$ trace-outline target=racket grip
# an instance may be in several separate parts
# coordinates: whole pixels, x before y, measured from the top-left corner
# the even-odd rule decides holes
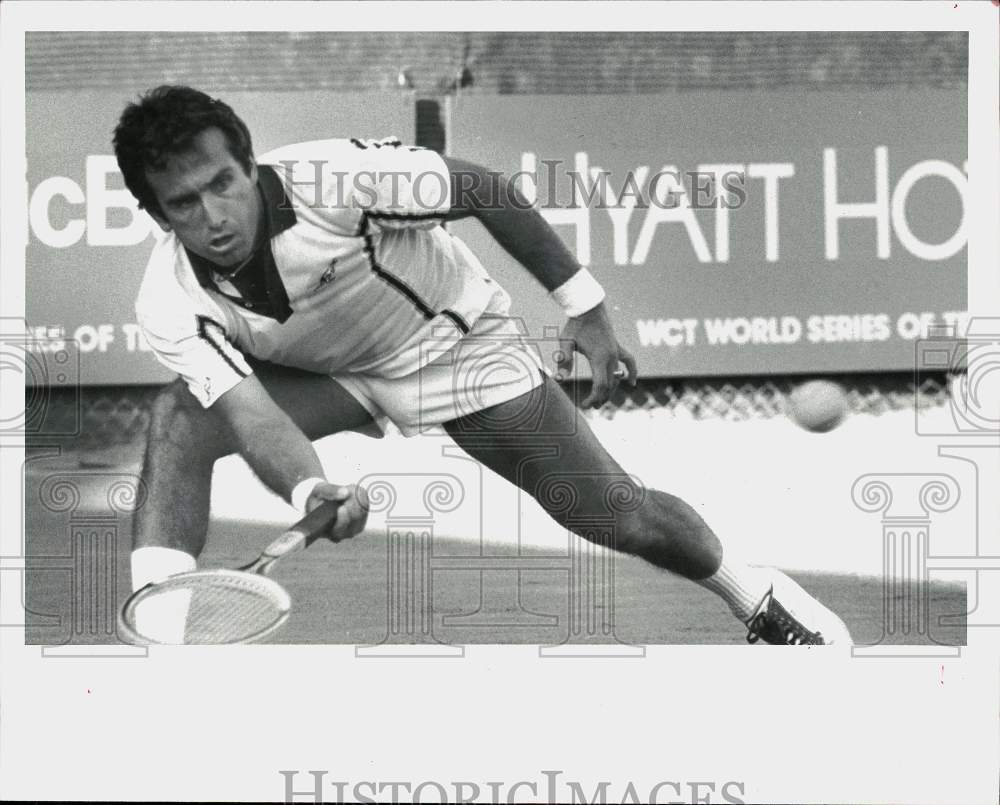
[[[304,546],[311,544],[314,540],[323,535],[330,525],[336,520],[337,514],[344,501],[326,500],[289,528],[287,532],[296,532],[302,535],[304,542]]]
[[[335,520],[338,512],[344,502],[328,500],[318,506],[293,525],[289,529],[267,546],[263,554],[269,557],[279,557],[303,549],[320,537]]]

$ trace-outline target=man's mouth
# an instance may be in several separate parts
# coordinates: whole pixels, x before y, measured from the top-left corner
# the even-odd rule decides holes
[[[211,239],[210,244],[213,249],[221,250],[228,246],[235,237],[233,234],[227,234],[225,235],[221,235]]]

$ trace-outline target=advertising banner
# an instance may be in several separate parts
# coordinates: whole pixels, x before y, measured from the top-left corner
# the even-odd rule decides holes
[[[913,367],[914,343],[935,325],[961,322],[966,306],[966,102],[964,89],[893,91],[727,93],[718,91],[626,96],[461,96],[450,105],[449,153],[516,176],[517,184],[608,291],[608,308],[622,342],[635,353],[644,376],[677,376],[907,370]],[[147,351],[134,323],[133,302],[151,246],[152,219],[135,209],[112,156],[111,133],[122,107],[134,94],[124,89],[80,92],[30,92],[27,99],[28,216],[27,320],[42,349],[57,349],[63,337],[80,353],[80,378],[84,384],[162,382],[170,377]],[[343,94],[291,92],[230,93],[225,99],[249,123],[257,154],[283,144],[333,136],[414,138],[414,105],[409,93]],[[451,225],[513,296],[530,334],[545,337],[564,320],[536,280],[510,258],[476,221]]]
[[[608,291],[608,306],[621,341],[636,354],[642,375],[673,376],[904,370],[914,368],[914,342],[936,324],[960,323],[967,305],[966,188],[966,90],[896,90],[888,91],[814,91],[705,92],[620,96],[464,96],[451,109],[451,154],[518,177],[518,185]],[[477,222],[461,221],[455,228],[511,294],[532,335],[561,325],[563,318],[542,287],[500,249]]]

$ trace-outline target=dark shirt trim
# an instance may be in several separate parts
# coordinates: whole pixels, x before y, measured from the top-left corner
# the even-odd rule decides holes
[[[447,217],[447,213],[439,212],[429,212],[407,213],[367,211],[368,217],[376,219],[405,221],[410,220],[428,220],[439,219],[443,220]]]
[[[387,138],[383,141],[373,140],[365,142],[357,138],[350,138],[349,141],[356,147],[362,150],[368,150],[369,147],[379,149],[383,147],[396,148],[400,147],[403,143],[397,138]]]
[[[203,315],[196,315],[198,336],[210,345],[223,360],[242,378],[248,377],[248,373],[244,371],[227,355],[223,349],[209,334],[209,326],[216,328],[221,335],[226,339],[226,332],[224,327],[219,323],[210,317]]]
[[[457,313],[449,309],[442,310],[442,314],[449,318],[463,334],[468,334],[471,329],[468,323]]]
[[[258,184],[264,197],[268,214],[269,231],[272,238],[297,224],[297,218],[292,204],[286,193],[282,180],[273,167],[268,165],[258,165]]]
[[[367,223],[368,215],[363,213],[359,233],[364,242],[364,252],[368,258],[370,269],[381,279],[393,287],[408,299],[421,313],[428,320],[435,318],[437,314],[413,289],[402,280],[389,272],[379,265],[376,258],[374,242]]]

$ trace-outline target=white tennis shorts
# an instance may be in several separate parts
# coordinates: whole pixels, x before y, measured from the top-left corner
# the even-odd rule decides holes
[[[455,419],[518,397],[539,386],[546,371],[538,340],[527,337],[522,320],[509,317],[509,297],[501,291],[467,334],[451,348],[410,375],[389,379],[359,374],[333,374],[333,378],[367,410],[383,433],[389,420],[408,437]]]

